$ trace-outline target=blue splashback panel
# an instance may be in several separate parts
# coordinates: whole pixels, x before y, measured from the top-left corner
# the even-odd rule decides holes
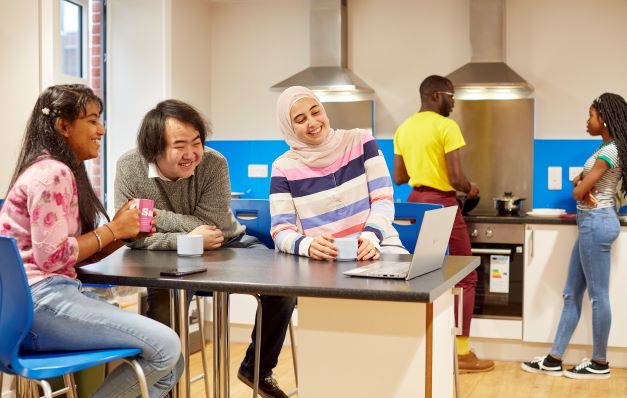
[[[231,191],[236,192],[243,192],[242,198],[256,198],[261,199],[269,197],[271,166],[274,160],[290,148],[283,140],[212,140],[206,142],[206,145],[218,151],[224,155],[228,162],[231,181]],[[390,172],[393,168],[393,139],[376,139],[383,154]],[[268,168],[268,178],[248,178],[248,164],[266,164]],[[409,185],[405,184],[401,186],[394,186],[394,196],[396,201],[405,201],[410,191]]]
[[[231,191],[243,193],[242,198],[250,198],[267,199],[269,195],[271,168],[273,161],[290,148],[286,144],[283,140],[213,140],[206,142],[206,145],[216,150],[225,156],[228,162],[231,184]],[[259,165],[266,164],[268,167],[268,178],[248,178],[248,164],[254,164]]]
[[[601,140],[534,140],[533,203],[533,208],[562,208],[570,212],[576,212],[576,203],[572,196],[572,184],[569,180],[569,167],[582,167],[586,160],[601,144]],[[548,190],[548,170],[550,166],[562,167],[562,190]]]
[[[572,193],[571,183],[568,179],[569,167],[581,167],[585,161],[600,145],[600,140],[534,140],[533,200],[532,208],[563,208],[573,213],[576,209]],[[210,147],[215,149],[226,157],[229,165],[232,192],[243,192],[242,198],[269,198],[269,193],[271,166],[274,160],[289,149],[286,143],[282,140],[215,140],[205,143]],[[562,167],[562,190],[548,190],[548,166],[555,166]],[[390,173],[393,169],[393,139],[376,139],[378,144],[384,156]],[[264,164],[268,166],[268,178],[248,178],[248,164]],[[406,200],[411,190],[407,183],[400,186],[393,185],[395,202],[402,202]],[[515,179],[515,162],[511,165]]]

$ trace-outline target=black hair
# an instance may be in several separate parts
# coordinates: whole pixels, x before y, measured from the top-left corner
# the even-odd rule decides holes
[[[200,113],[192,106],[182,101],[173,99],[169,99],[158,103],[156,107],[148,112],[144,117],[138,132],[137,143],[139,151],[143,158],[149,163],[155,163],[162,153],[165,148],[166,143],[165,138],[165,122],[168,117],[174,118],[184,123],[187,123],[194,127],[199,133],[201,140],[204,144],[210,127]]]
[[[597,110],[614,141],[618,150],[618,155],[621,165],[621,174],[623,178],[622,190],[623,194],[627,195],[627,188],[625,185],[627,182],[627,103],[624,98],[617,94],[609,93],[603,93],[592,102],[592,107]]]
[[[20,154],[9,187],[9,191],[23,172],[47,152],[50,157],[63,163],[69,167],[75,178],[77,186],[79,209],[82,231],[92,231],[97,225],[101,215],[109,220],[104,207],[94,191],[87,175],[84,162],[78,160],[76,156],[64,138],[56,129],[56,123],[59,118],[71,123],[85,114],[88,102],[95,102],[99,107],[99,114],[103,109],[102,100],[87,86],[79,84],[52,86],[43,91],[37,100],[27,123]]]
[[[431,75],[424,79],[420,86],[419,90],[421,98],[425,98],[438,91],[448,91],[452,85],[452,82],[447,78],[442,76],[436,75]]]
[[[623,193],[627,195],[627,189],[626,185],[627,181],[627,103],[623,97],[617,94],[609,93],[604,93],[594,100],[592,105],[597,111],[604,122],[610,134],[613,138],[617,148],[621,166],[621,172],[623,180],[622,189]]]

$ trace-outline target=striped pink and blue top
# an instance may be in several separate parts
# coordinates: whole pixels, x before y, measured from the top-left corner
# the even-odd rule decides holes
[[[270,203],[272,220],[271,234],[279,251],[306,256],[313,238],[323,234],[330,234],[336,237],[363,237],[369,239],[380,251],[387,246],[403,247],[397,232],[392,225],[394,217],[393,191],[388,168],[372,135],[364,130],[355,129],[344,132],[352,136],[352,143],[347,151],[338,154],[338,159],[326,167],[314,168],[306,165],[289,151],[280,157],[273,163],[270,193]]]

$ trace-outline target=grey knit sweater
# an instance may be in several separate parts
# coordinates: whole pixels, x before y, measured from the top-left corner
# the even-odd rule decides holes
[[[159,178],[148,178],[148,165],[137,149],[131,150],[120,157],[117,163],[115,182],[115,206],[117,210],[130,198],[140,198],[153,199],[155,203],[157,226],[157,232],[148,237],[138,240],[128,245],[131,247],[158,250],[176,250],[176,235],[189,232],[201,225],[217,226],[223,232],[225,241],[244,232],[245,228],[236,221],[230,208],[230,183],[226,159],[219,152],[206,147],[204,155],[193,176],[175,181],[166,181]]]

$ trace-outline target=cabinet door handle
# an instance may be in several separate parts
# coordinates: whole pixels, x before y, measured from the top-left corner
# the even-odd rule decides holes
[[[534,253],[534,229],[530,229],[529,242],[529,260],[533,259]]]
[[[499,254],[510,255],[511,253],[511,249],[506,249],[486,248],[472,248],[471,251],[474,254]]]
[[[455,325],[452,329],[453,335],[462,335],[463,331],[463,288],[454,287],[452,290],[452,294],[459,297],[458,298],[457,321]]]

